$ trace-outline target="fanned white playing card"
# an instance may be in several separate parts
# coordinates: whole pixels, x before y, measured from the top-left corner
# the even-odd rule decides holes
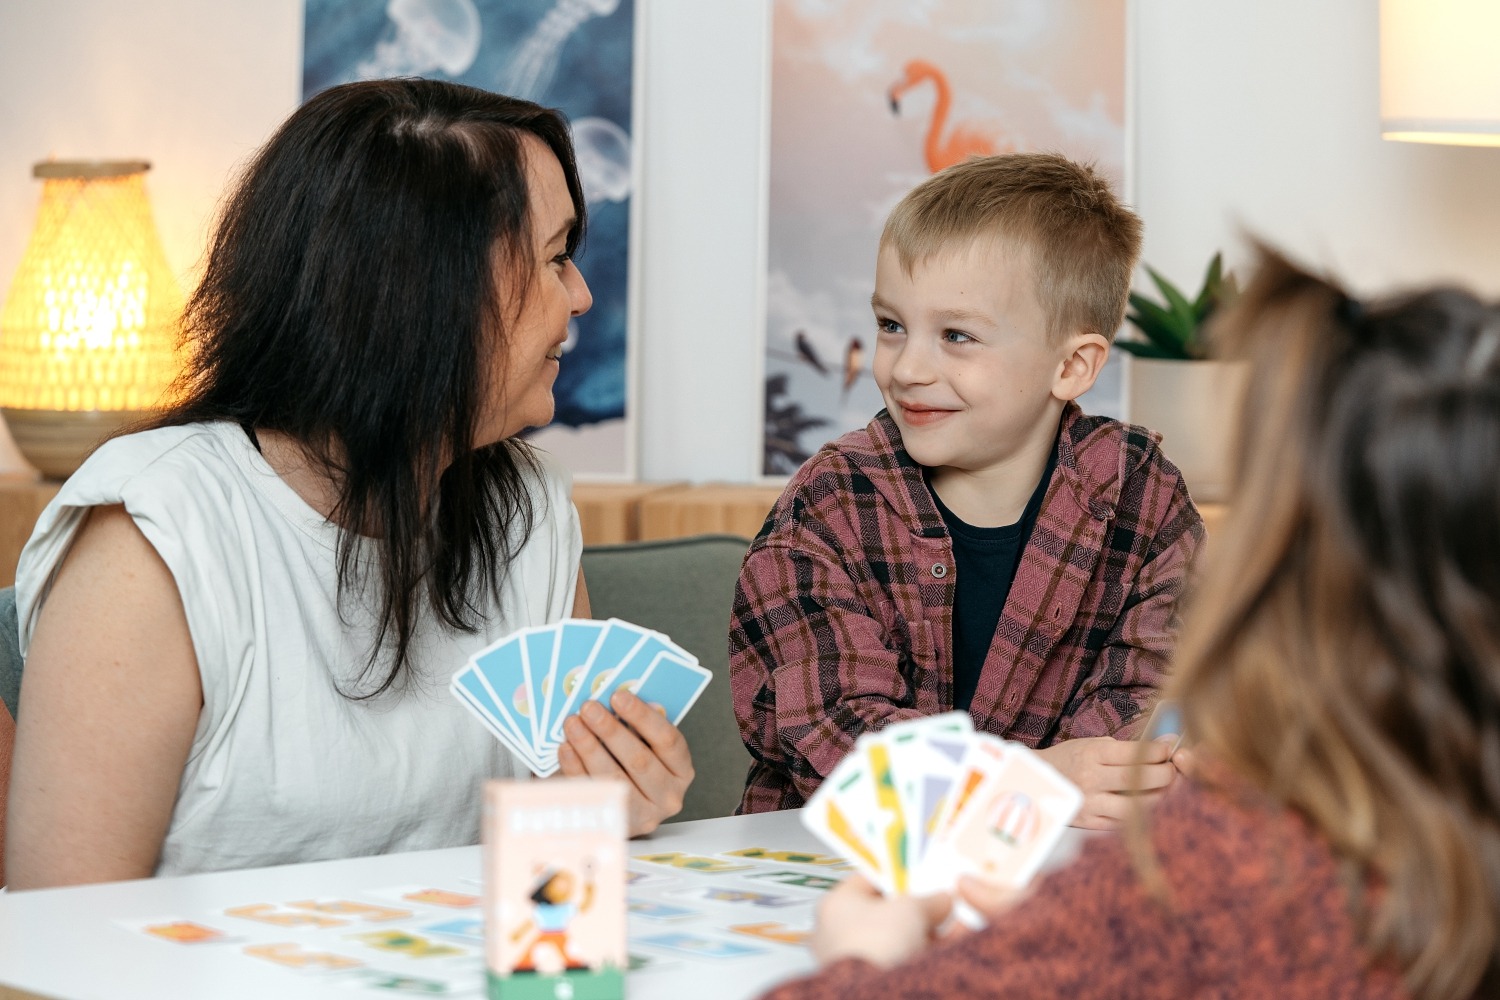
[[[895,724],[879,732],[864,735],[817,789],[803,809],[803,823],[836,853],[847,859],[886,894],[928,894],[952,889],[960,875],[971,874],[1017,889],[1033,878],[1082,804],[1082,792],[1032,751],[975,731],[967,713],[954,712]]]

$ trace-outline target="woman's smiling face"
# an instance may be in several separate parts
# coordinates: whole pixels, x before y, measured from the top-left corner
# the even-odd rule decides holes
[[[533,259],[530,272],[500,280],[499,285],[522,298],[518,311],[515,302],[502,302],[498,313],[504,318],[507,341],[494,366],[496,374],[474,438],[475,448],[514,436],[527,428],[544,426],[552,420],[554,409],[552,389],[559,370],[562,346],[567,336],[569,320],[589,310],[593,299],[569,252],[570,238],[577,226],[575,209],[562,168],[555,154],[537,137],[528,135],[524,138]]]

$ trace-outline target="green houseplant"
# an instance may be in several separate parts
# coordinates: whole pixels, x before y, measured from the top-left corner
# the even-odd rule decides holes
[[[1145,338],[1117,341],[1120,348],[1137,357],[1178,360],[1206,360],[1209,354],[1202,335],[1208,320],[1219,307],[1229,303],[1239,293],[1235,276],[1222,272],[1222,254],[1216,252],[1209,265],[1203,283],[1195,298],[1190,300],[1173,284],[1148,266],[1146,271],[1163,297],[1161,304],[1133,291],[1129,298],[1131,309],[1125,317]]]
[[[1129,418],[1161,434],[1163,450],[1181,471],[1195,501],[1216,502],[1227,498],[1230,474],[1228,456],[1243,389],[1244,366],[1212,360],[1204,334],[1211,316],[1239,293],[1234,275],[1224,272],[1221,254],[1214,254],[1198,293],[1191,299],[1151,267],[1145,269],[1161,295],[1160,302],[1132,292],[1127,320],[1140,335],[1115,341],[1120,348],[1131,355],[1126,377]]]

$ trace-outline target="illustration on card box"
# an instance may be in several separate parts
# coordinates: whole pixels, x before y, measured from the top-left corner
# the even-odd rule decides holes
[[[550,975],[566,970],[589,968],[589,964],[575,956],[569,949],[569,927],[580,913],[588,911],[594,905],[595,885],[591,866],[584,865],[582,882],[569,870],[549,866],[542,871],[530,896],[532,907],[531,917],[512,932],[512,941],[519,944],[526,935],[534,932],[535,936],[526,946],[514,968],[514,972],[538,972]]]

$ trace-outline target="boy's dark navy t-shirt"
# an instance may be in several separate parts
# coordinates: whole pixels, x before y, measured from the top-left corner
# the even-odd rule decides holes
[[[1045,470],[1017,523],[998,527],[974,527],[962,521],[947,508],[929,484],[929,489],[953,540],[957,582],[953,613],[954,709],[968,711],[1003,608],[1057,462],[1057,451],[1055,445]]]

